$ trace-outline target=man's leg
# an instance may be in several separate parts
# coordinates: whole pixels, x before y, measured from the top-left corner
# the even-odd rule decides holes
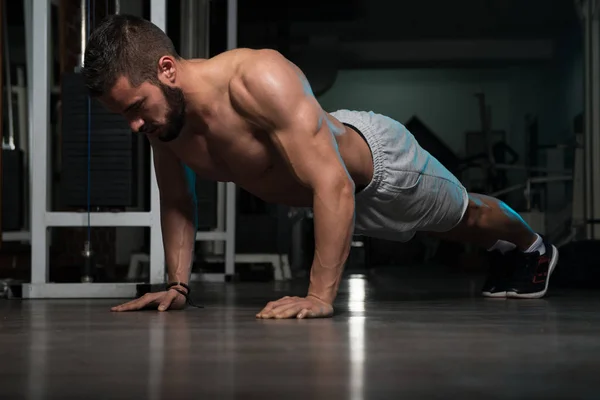
[[[505,258],[496,256],[492,260],[491,278],[486,284],[488,293],[484,287],[484,294],[493,297],[503,296],[525,298],[538,298],[544,296],[547,290],[549,279],[558,259],[558,253],[555,247],[545,241],[529,227],[521,217],[505,203],[493,197],[470,193],[468,207],[460,223],[450,231],[444,232],[428,232],[433,236],[445,240],[476,244],[488,250],[506,254]],[[504,277],[507,281],[502,283]]]
[[[498,240],[506,241],[514,244],[518,248],[523,251],[527,250],[537,239],[537,235],[516,212],[503,202],[495,198],[479,194],[469,193],[469,203],[462,220],[455,228],[446,232],[431,232],[431,235],[447,240],[472,243],[487,249],[495,245]]]

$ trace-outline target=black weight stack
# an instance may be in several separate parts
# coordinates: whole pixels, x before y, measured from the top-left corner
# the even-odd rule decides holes
[[[135,190],[134,167],[134,137],[126,121],[121,115],[110,113],[96,99],[90,99],[92,105],[88,110],[88,96],[81,73],[65,73],[62,77],[62,150],[61,205],[67,208],[85,208],[87,204],[88,160],[88,120],[91,135],[90,146],[90,177],[91,183],[90,204],[92,208],[117,208],[133,206]]]

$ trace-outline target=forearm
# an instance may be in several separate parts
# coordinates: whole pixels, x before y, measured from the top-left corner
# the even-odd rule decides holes
[[[185,198],[177,201],[161,201],[161,221],[165,258],[167,266],[168,282],[179,282],[188,283],[190,278],[190,271],[192,260],[195,241],[194,206],[192,199]]]
[[[344,266],[348,256],[354,228],[354,189],[350,183],[336,185],[321,191],[315,192],[313,204],[315,241],[315,253],[311,269],[309,294],[331,304],[336,297]]]

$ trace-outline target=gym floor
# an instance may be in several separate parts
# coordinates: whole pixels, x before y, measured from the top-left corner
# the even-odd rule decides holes
[[[382,269],[374,270],[368,277],[351,275],[345,279],[336,303],[337,316],[328,320],[255,320],[254,315],[266,302],[289,294],[302,295],[307,285],[303,282],[281,284],[267,283],[207,284],[195,287],[194,300],[207,308],[163,313],[149,311],[130,313],[111,313],[108,308],[117,302],[106,300],[0,300],[0,398],[5,399],[233,399],[252,398],[301,399],[447,399],[457,395],[463,398],[597,398],[600,388],[600,339],[600,300],[597,293],[555,291],[543,300],[493,300],[478,297],[480,278],[430,271],[415,275],[419,269]]]

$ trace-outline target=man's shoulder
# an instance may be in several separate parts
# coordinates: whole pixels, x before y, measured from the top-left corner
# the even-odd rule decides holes
[[[213,56],[210,60],[216,64],[223,64],[234,65],[237,70],[247,70],[255,66],[259,66],[266,63],[287,61],[285,57],[277,50],[266,48],[261,49],[241,48],[238,48],[229,50]]]
[[[252,50],[241,59],[236,68],[236,72],[232,78],[244,83],[244,86],[253,85],[260,87],[275,85],[280,85],[291,79],[297,79],[301,72],[297,67],[278,51],[270,49],[261,49],[257,50]]]
[[[302,74],[296,66],[276,50],[268,49],[260,49],[256,50],[248,49],[242,51],[236,64],[234,73],[229,77],[228,88],[230,100],[237,110],[247,116],[253,116],[258,119],[266,118],[265,115],[269,115],[270,123],[274,123],[275,116],[282,116],[295,109],[300,102],[304,101],[306,93],[306,86],[301,78]]]
[[[240,51],[235,55],[232,54],[235,58],[231,60],[234,64],[234,68],[229,78],[229,89],[234,93],[241,91],[244,93],[255,90],[260,89],[260,91],[273,84],[281,84],[286,78],[289,79],[290,69],[293,65],[278,51],[270,49],[235,49]]]
[[[278,66],[282,66],[289,67],[291,64],[281,53],[276,50],[266,48],[262,49],[238,48],[223,52],[209,59],[210,70],[215,71],[216,75],[221,75],[229,86],[244,86],[250,81],[254,81],[263,79],[271,73],[276,72]]]

